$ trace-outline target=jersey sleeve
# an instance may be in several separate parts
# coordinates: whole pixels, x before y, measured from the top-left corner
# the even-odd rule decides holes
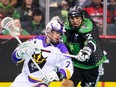
[[[98,36],[100,35],[95,35],[97,34],[93,32],[95,31],[93,30],[89,32],[85,34],[84,33],[85,42],[84,43],[84,47],[88,47],[93,51],[91,52],[95,52],[96,51],[97,43],[98,40],[96,39],[100,38]]]
[[[34,44],[34,38],[31,39],[30,39],[24,42],[15,48],[15,49],[12,54],[12,59],[15,63],[19,63],[23,61],[24,59],[25,58],[21,58],[19,57],[17,52],[24,48],[29,48],[31,46],[29,46],[31,43],[32,40]],[[31,50],[31,49],[30,48],[30,50]]]
[[[63,56],[62,55],[63,59],[59,62],[61,63],[61,67],[59,68],[58,73],[60,73],[60,77],[63,78],[70,79],[73,73],[73,64],[71,58]]]
[[[21,59],[17,58],[17,53],[16,55],[18,48],[18,47],[13,51],[12,55],[12,59],[15,63],[19,63],[23,61],[23,58],[19,58]]]

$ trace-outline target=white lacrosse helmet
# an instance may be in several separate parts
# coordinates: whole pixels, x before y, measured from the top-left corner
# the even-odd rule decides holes
[[[62,35],[63,33],[63,24],[60,22],[56,20],[52,20],[47,24],[45,32],[46,35],[52,31],[53,30],[61,33]]]

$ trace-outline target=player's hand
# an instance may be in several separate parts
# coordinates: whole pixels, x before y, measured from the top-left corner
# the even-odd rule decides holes
[[[18,59],[19,58],[24,58],[28,57],[28,56],[33,54],[33,52],[29,47],[25,47],[21,49],[18,49],[16,53]]]
[[[40,42],[38,41],[40,40],[34,39],[24,42],[18,46],[19,49],[23,49],[23,48],[27,47],[34,50],[38,48],[39,49]]]
[[[53,81],[59,81],[59,78],[56,72],[54,71],[52,71],[49,73],[42,79],[44,83],[45,82],[47,84],[48,84]]]
[[[83,62],[89,59],[92,52],[92,50],[88,47],[83,47],[85,48],[81,49],[77,55],[77,58],[75,58],[79,61]]]
[[[21,44],[20,44],[16,50],[17,50],[16,53],[17,58],[19,58],[19,59],[28,57],[30,54],[30,56],[34,53],[35,49],[36,48],[31,45],[30,46],[30,42],[25,42]]]
[[[29,9],[28,16],[32,16],[32,11],[30,10]]]
[[[48,85],[49,85],[51,81],[50,82],[49,77],[48,79],[46,75],[44,78],[43,76],[42,82],[43,82]]]
[[[73,81],[67,79],[63,79],[61,83],[61,86],[59,87],[75,87]]]

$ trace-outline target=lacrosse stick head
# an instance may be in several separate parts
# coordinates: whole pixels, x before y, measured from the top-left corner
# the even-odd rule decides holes
[[[5,28],[4,29],[8,30],[11,36],[16,37],[20,35],[20,27],[19,29],[16,25],[15,27],[15,23],[13,19],[14,18],[9,17],[5,17],[1,22],[1,27]]]

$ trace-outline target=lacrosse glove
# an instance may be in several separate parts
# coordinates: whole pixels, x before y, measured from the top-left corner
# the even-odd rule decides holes
[[[16,50],[16,57],[19,59],[29,57],[29,55],[32,56],[33,52],[34,54],[35,49],[36,48],[31,45],[31,47],[29,42],[25,42],[21,44],[20,44]]]
[[[51,83],[49,82],[55,81],[59,81],[59,78],[56,72],[55,71],[51,71],[51,72],[44,76],[42,80],[44,83],[49,84]]]
[[[79,61],[83,62],[89,59],[91,54],[92,54],[92,50],[88,47],[83,47],[85,48],[81,49],[77,55],[76,59]]]

